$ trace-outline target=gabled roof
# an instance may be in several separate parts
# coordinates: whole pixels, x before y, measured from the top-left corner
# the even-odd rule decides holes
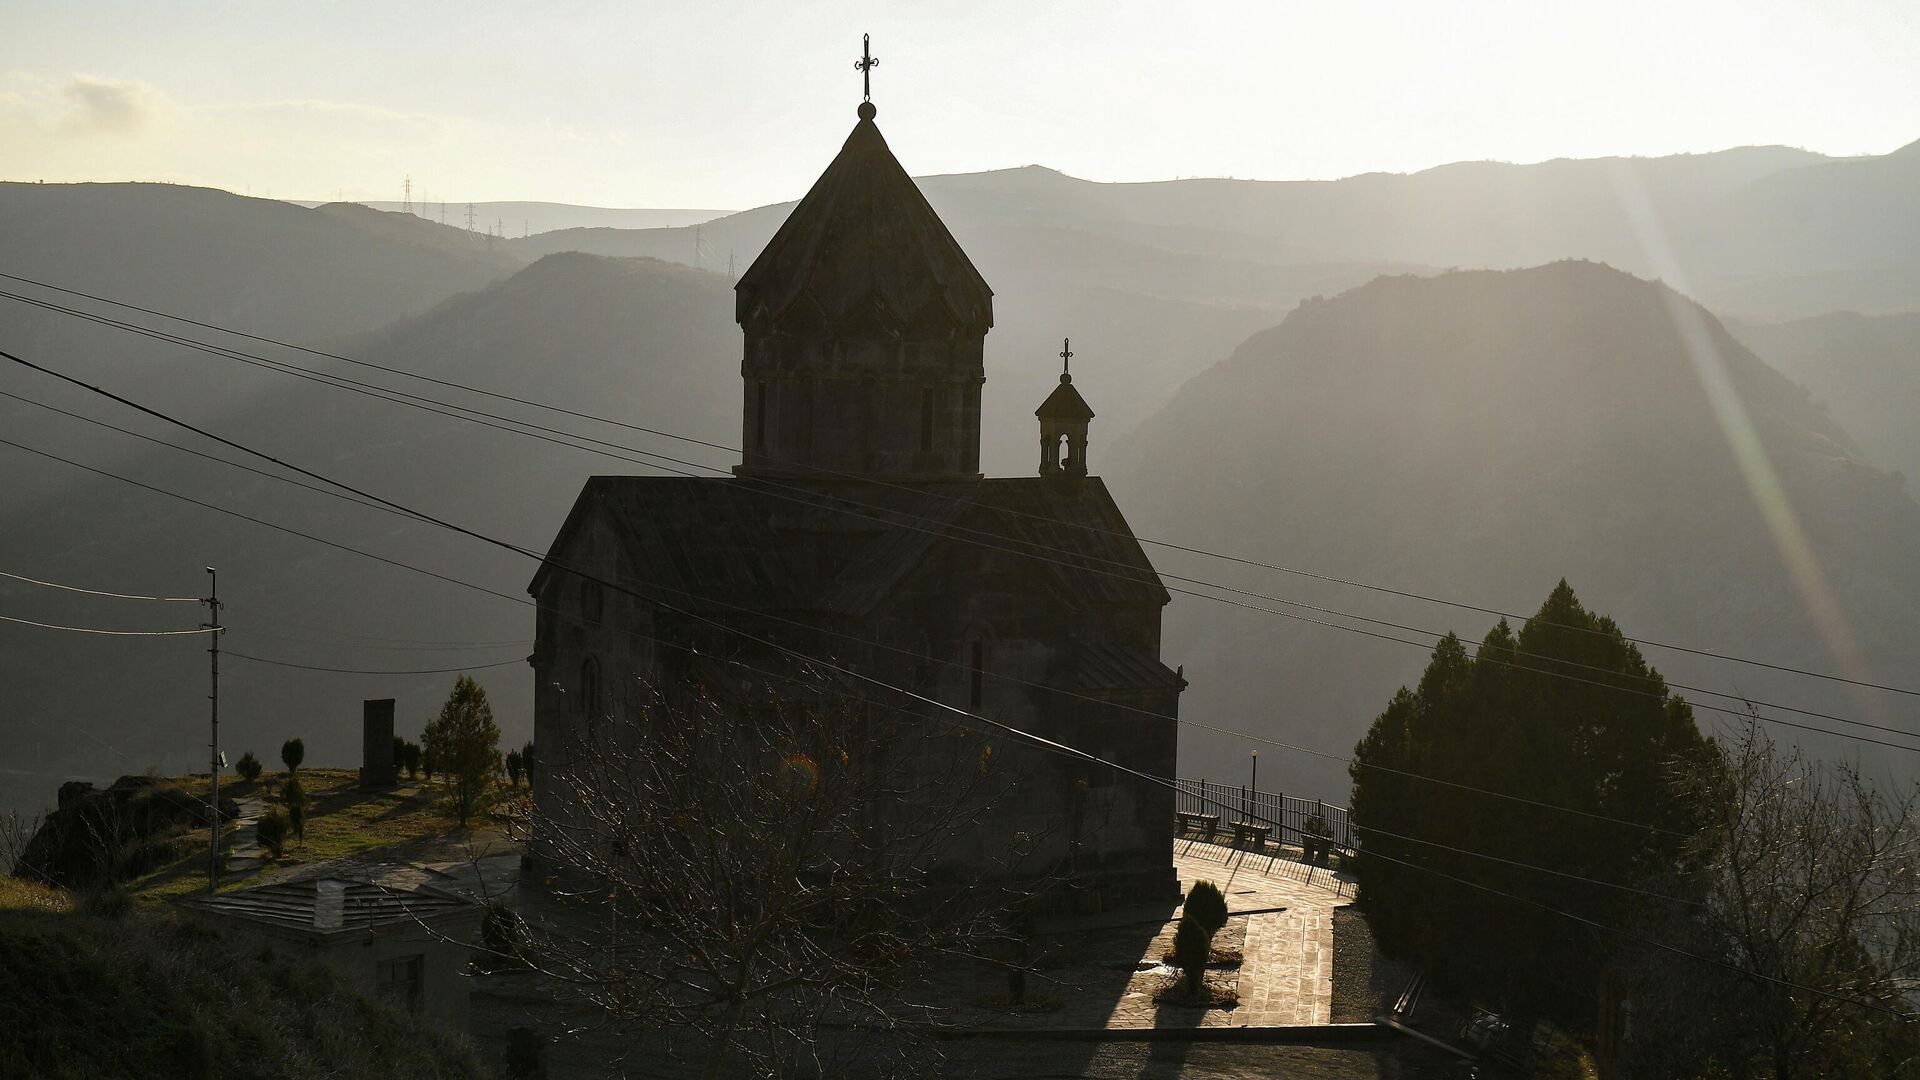
[[[793,318],[839,330],[862,329],[986,332],[992,325],[992,291],[890,150],[871,117],[862,117],[837,155],[736,285],[736,322]]]
[[[1183,677],[1170,669],[1153,653],[1144,648],[1107,642],[1082,642],[1077,647],[1075,661],[1075,681],[1080,689],[1094,691],[1153,690],[1180,690],[1186,685]]]
[[[671,606],[708,611],[728,610],[863,616],[880,605],[942,545],[993,548],[1029,565],[1073,606],[1164,605],[1170,596],[1099,478],[1070,482],[1043,477],[853,485],[736,478],[601,476],[590,479],[529,590],[537,595],[572,546],[574,533],[595,513],[609,513],[630,568],[630,586]]]

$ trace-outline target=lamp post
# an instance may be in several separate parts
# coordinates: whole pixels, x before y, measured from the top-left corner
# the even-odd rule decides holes
[[[1257,797],[1257,749],[1250,751],[1251,767],[1249,806],[1243,808],[1243,818],[1251,822],[1253,818],[1250,807],[1251,801]]]

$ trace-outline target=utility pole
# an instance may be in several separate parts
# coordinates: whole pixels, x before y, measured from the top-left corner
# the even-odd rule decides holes
[[[404,185],[403,212],[411,215],[413,212],[413,206],[411,196],[411,180],[410,175],[405,178]]]
[[[210,758],[211,792],[210,801],[211,843],[208,873],[210,894],[217,890],[221,863],[219,786],[221,766],[218,732],[218,704],[219,642],[222,631],[220,620],[221,604],[217,596],[217,574],[214,567],[205,567],[210,579],[210,596],[205,600],[210,612],[210,622],[202,625],[210,631]]]
[[[469,233],[475,232],[475,210],[473,202],[468,202],[466,210],[466,228]]]

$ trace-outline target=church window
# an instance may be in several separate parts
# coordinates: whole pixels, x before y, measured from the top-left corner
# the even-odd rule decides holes
[[[764,449],[766,440],[767,387],[765,381],[758,381],[756,385],[756,392],[754,445],[756,449]]]
[[[934,432],[935,392],[931,387],[922,390],[921,405],[920,440],[922,453],[930,453],[934,448]]]

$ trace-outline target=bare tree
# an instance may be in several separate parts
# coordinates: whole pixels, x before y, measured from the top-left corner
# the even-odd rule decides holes
[[[13,875],[30,842],[42,826],[43,816],[37,813],[29,818],[14,809],[0,816],[0,875]]]
[[[701,686],[664,696],[652,692],[619,724],[603,717],[564,747],[541,746],[541,779],[531,829],[532,852],[558,873],[567,913],[521,927],[519,957],[579,987],[618,1028],[690,1036],[705,1056],[705,1076],[731,1072],[837,1074],[849,1054],[873,1058],[901,1051],[928,1016],[899,993],[904,976],[954,955],[979,956],[1004,940],[1011,910],[1034,891],[1033,879],[1011,884],[1037,838],[1002,827],[995,808],[1014,780],[988,735],[807,683],[760,689],[747,700],[721,701]]]
[[[1747,1076],[1920,1075],[1920,1027],[1912,1000],[1920,982],[1920,789],[1889,796],[1854,766],[1813,761],[1778,746],[1753,722],[1744,729],[1718,742],[1719,762],[1693,773],[1709,817],[1678,865],[1657,876],[1656,886],[1698,899],[1698,905],[1663,904],[1648,914],[1645,936],[1720,963],[1685,958],[1654,948],[1631,949],[1620,965],[1632,1015],[1621,1058],[1638,1075],[1688,1075],[1708,1071]]]

